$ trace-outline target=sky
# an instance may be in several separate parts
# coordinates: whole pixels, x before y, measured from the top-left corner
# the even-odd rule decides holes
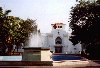
[[[66,24],[66,31],[68,31],[69,27],[69,22],[68,24],[70,13],[71,7],[75,5],[76,1],[77,0],[0,0],[0,7],[3,7],[4,10],[11,10],[11,13],[8,15],[11,15],[22,18],[22,19],[26,19],[29,18],[35,20],[36,20],[36,22],[38,25],[38,29],[40,29],[41,33],[47,33],[51,32],[52,28],[51,29],[51,24],[58,23],[62,23]]]

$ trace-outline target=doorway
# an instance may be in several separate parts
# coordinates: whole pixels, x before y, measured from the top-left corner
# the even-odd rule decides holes
[[[55,53],[62,53],[62,44],[61,46],[62,42],[62,39],[59,37],[58,36],[55,40]]]

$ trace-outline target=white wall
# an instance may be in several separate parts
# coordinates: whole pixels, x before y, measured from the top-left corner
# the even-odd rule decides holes
[[[62,39],[62,45],[63,47],[62,52],[65,53],[71,54],[75,54],[78,53],[76,54],[80,53],[78,52],[82,50],[81,45],[82,44],[72,45],[72,43],[73,42],[69,41],[68,37],[69,39],[68,33],[62,29],[53,29],[51,32],[51,33],[46,34],[45,39],[45,43],[44,41],[45,45],[43,46],[48,47],[50,47],[50,51],[56,52],[55,51],[55,46],[54,48],[55,44],[55,40],[58,36],[59,37]]]

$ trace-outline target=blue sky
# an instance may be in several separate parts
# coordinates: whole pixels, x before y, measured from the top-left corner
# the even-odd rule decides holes
[[[68,29],[68,23],[69,25],[68,21],[69,15],[71,9],[70,8],[75,5],[76,1],[77,0],[0,0],[0,6],[4,8],[4,10],[9,9],[13,11],[9,14],[11,15],[19,17],[23,19],[25,19],[29,18],[34,20],[37,19],[37,21],[36,21],[38,25],[38,26],[42,33],[46,33],[51,31],[51,24],[57,22],[61,22],[66,24],[66,32]]]

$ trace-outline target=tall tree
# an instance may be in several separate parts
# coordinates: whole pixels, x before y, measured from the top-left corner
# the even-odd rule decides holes
[[[11,10],[6,10],[4,13],[2,7],[0,7],[0,43],[2,43],[2,45],[0,44],[2,46],[0,46],[2,50],[0,51],[4,53],[2,54],[0,53],[2,56],[5,52],[6,46],[8,49],[8,53],[10,56],[13,46],[13,44],[16,44],[18,47],[20,44],[21,43],[25,43],[28,38],[29,38],[30,34],[31,33],[38,28],[37,27],[35,20],[30,19],[24,20],[18,17],[12,16],[8,16],[9,12],[11,12]]]
[[[6,47],[5,42],[6,42],[5,38],[6,39],[8,33],[8,29],[4,26],[4,24],[7,18],[7,15],[10,14],[8,13],[12,11],[10,10],[6,10],[4,13],[2,7],[0,7],[0,51],[1,51],[0,55],[5,55],[5,51]]]
[[[35,20],[28,19],[26,20],[20,20],[19,25],[18,23],[19,27],[20,28],[16,28],[18,29],[13,32],[14,34],[13,33],[14,36],[15,44],[19,45],[21,43],[25,43],[29,37],[32,32],[36,29],[37,29],[37,26]]]
[[[83,45],[84,43],[87,48],[87,52],[88,52],[90,56],[92,56],[91,58],[95,57],[97,55],[96,59],[97,58],[100,58],[100,57],[99,53],[97,53],[100,49],[100,42],[99,44],[100,40],[100,29],[99,31],[100,27],[100,9],[99,11],[100,7],[100,5],[97,1],[96,4],[94,1],[93,3],[87,2],[83,2],[85,3],[80,3],[78,4],[74,7],[72,9],[70,15],[71,13],[70,22],[70,27],[72,30],[72,36],[70,38],[71,41],[75,44],[79,42],[81,42]]]

